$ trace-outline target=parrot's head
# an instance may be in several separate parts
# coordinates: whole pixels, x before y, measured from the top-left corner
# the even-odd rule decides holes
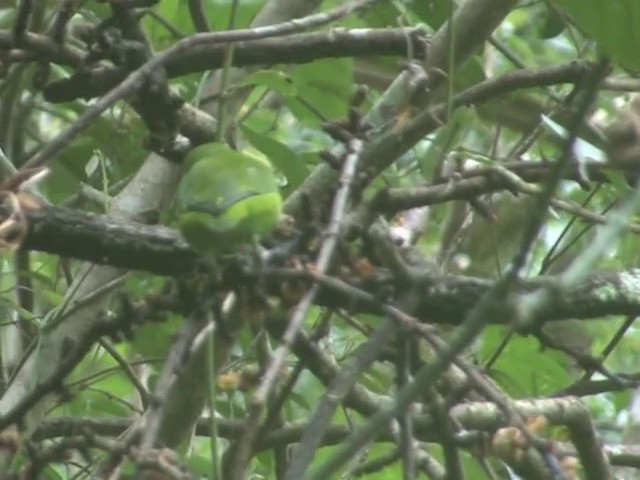
[[[227,159],[234,162],[233,156],[241,155],[262,167],[273,170],[271,163],[264,156],[247,151],[239,152],[230,149],[227,145],[220,143],[206,143],[197,146],[189,150],[183,161],[185,171],[188,171],[193,165],[201,160],[209,160],[213,158]],[[236,157],[235,161],[238,161]]]

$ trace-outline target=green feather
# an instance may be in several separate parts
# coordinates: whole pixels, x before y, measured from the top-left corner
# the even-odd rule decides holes
[[[197,250],[203,253],[218,253],[231,251],[241,244],[251,242],[254,238],[266,235],[277,225],[282,207],[282,200],[275,175],[271,166],[265,159],[232,150],[221,144],[204,144],[193,149],[188,153],[185,162],[187,170],[180,183],[176,197],[176,205],[179,211],[178,225],[185,239]]]

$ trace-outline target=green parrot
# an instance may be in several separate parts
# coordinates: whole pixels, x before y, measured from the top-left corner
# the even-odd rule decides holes
[[[176,196],[176,206],[178,210],[178,226],[183,236],[194,249],[205,255],[217,255],[231,252],[239,245],[252,242],[269,233],[278,223],[282,206],[282,200],[274,172],[270,164],[265,158],[233,150],[225,145],[218,143],[209,143],[195,147],[188,152],[185,159],[186,172],[180,182]]]

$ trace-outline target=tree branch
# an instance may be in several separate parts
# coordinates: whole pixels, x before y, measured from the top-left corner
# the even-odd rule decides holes
[[[105,264],[121,268],[142,270],[161,275],[177,275],[188,272],[195,267],[198,257],[175,230],[162,226],[149,226],[129,221],[57,207],[45,207],[38,211],[28,213],[29,230],[23,248]],[[596,273],[560,295],[552,298],[541,314],[546,320],[559,320],[568,318],[589,319],[612,315],[640,315],[640,269],[633,268],[625,271],[607,271]],[[457,324],[487,290],[492,287],[494,280],[452,275],[428,276],[420,288],[422,292],[418,303],[408,310],[417,316],[434,323]],[[380,304],[375,292],[399,281],[382,270],[375,276],[381,279],[376,282],[366,281],[366,290],[331,277],[316,275],[311,272],[285,269],[269,269],[263,273],[275,280],[297,280],[317,282],[323,287],[319,300],[323,305],[378,312]],[[493,317],[492,323],[508,323],[521,296],[554,284],[558,277],[538,277],[520,282],[514,292]],[[275,283],[273,293],[279,294]]]
[[[289,36],[284,39],[264,39],[235,43],[232,65],[238,67],[275,65],[285,63],[289,64],[306,63],[325,58],[335,58],[373,56],[406,56],[409,47],[419,59],[426,56],[426,35],[422,29],[397,29],[366,29],[338,30]],[[103,66],[73,74],[71,77],[51,82],[44,90],[44,96],[46,100],[54,103],[71,101],[79,98],[88,99],[102,95],[119,84],[127,75],[127,71],[121,68]],[[165,68],[169,78],[175,77],[222,67],[226,45],[214,43],[202,45],[187,49],[183,54],[168,61]],[[0,47],[4,46],[0,35]]]
[[[29,232],[24,244],[24,248],[88,261],[127,269],[144,270],[163,275],[174,275],[186,272],[195,265],[197,255],[175,230],[160,225],[152,226],[107,216],[59,207],[44,207],[28,214]]]

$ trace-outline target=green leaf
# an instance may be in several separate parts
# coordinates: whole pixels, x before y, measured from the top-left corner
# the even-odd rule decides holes
[[[410,0],[407,7],[412,10],[419,18],[433,29],[436,30],[448,20],[451,0]]]
[[[446,149],[454,145],[456,140],[460,138],[462,129],[472,121],[478,119],[474,109],[464,107],[455,110],[446,125],[439,129],[430,140],[430,144],[418,159],[420,169],[424,178],[431,178],[434,173],[437,166],[446,153]]]
[[[567,359],[563,354],[550,350],[541,351],[538,341],[531,337],[514,336],[510,340],[500,356],[492,368],[491,375],[511,396],[523,397],[555,392],[568,384],[570,377],[567,367]],[[482,346],[483,357],[488,358],[502,341],[506,330],[502,327],[489,327],[485,333]]]
[[[311,112],[316,111],[325,117],[331,119],[341,118],[346,115],[349,101],[353,90],[352,59],[327,59],[313,62],[295,67],[291,75],[300,97],[307,111],[302,119],[320,124],[323,120]],[[294,114],[299,115],[300,111],[296,108]],[[291,105],[291,99],[287,99],[287,105]]]
[[[297,154],[285,144],[267,135],[258,132],[242,124],[240,128],[247,139],[252,145],[268,158],[272,165],[284,174],[287,180],[287,184],[285,189],[285,194],[296,188],[305,180],[309,173],[307,166],[301,160]]]
[[[48,466],[39,473],[39,478],[42,480],[61,480],[68,477],[68,472],[64,472],[62,468],[55,466]]]
[[[567,13],[581,30],[596,40],[601,49],[608,55],[625,67],[634,70],[640,69],[640,57],[637,51],[640,40],[640,3],[636,0],[553,0],[554,4]]]
[[[246,86],[255,85],[267,87],[285,97],[291,97],[297,95],[297,89],[290,77],[284,73],[276,70],[262,70],[253,73],[246,77],[238,86]]]
[[[41,289],[40,293],[51,305],[55,306],[61,304],[64,296],[57,292],[53,290],[49,289]]]
[[[211,474],[211,466],[212,464],[210,456],[205,453],[203,454],[193,454],[188,457],[187,464],[190,472],[194,474],[198,475],[202,478],[208,478],[208,475]]]
[[[132,345],[135,351],[144,357],[149,358],[161,357],[166,353],[173,341],[173,336],[176,331],[182,324],[182,319],[177,315],[173,315],[164,322],[146,322],[135,330],[135,336]]]
[[[623,195],[627,194],[630,190],[630,186],[624,173],[611,169],[606,172],[606,174],[614,188],[619,195]]]
[[[131,415],[131,409],[125,404],[114,399],[118,398],[117,394],[107,390],[85,390],[81,394],[74,397],[73,401],[65,406],[66,413],[75,416],[104,416],[109,415],[119,417],[123,417]]]

